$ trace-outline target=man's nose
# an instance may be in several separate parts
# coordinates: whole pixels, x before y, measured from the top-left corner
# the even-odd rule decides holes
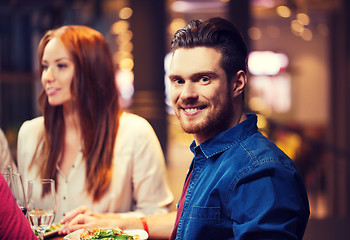
[[[196,86],[196,84],[192,82],[186,82],[184,85],[181,95],[181,99],[183,100],[190,99],[197,99],[198,97],[198,92]]]

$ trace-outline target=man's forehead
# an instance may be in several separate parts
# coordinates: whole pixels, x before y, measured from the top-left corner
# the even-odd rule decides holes
[[[221,53],[214,48],[202,47],[197,47],[193,48],[182,48],[176,49],[173,53],[170,65],[170,74],[178,74],[182,72],[195,72],[212,71],[220,67]]]

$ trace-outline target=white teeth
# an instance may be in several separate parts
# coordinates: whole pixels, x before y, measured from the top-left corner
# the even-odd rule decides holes
[[[185,112],[192,113],[198,111],[198,108],[185,108],[184,110]]]
[[[57,90],[57,88],[48,88],[47,91],[48,95],[49,94]]]

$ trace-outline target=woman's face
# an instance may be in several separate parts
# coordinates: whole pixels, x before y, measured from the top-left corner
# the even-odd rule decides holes
[[[49,41],[44,49],[43,56],[41,64],[43,69],[41,79],[43,87],[47,95],[49,104],[55,106],[69,104],[72,97],[71,90],[71,85],[74,75],[74,64],[72,60],[70,55],[65,47],[62,43],[58,38],[55,37]]]

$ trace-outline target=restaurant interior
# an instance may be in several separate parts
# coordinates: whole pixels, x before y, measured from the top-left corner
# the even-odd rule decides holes
[[[308,192],[311,213],[304,240],[350,239],[350,126],[350,95],[346,93],[350,88],[350,2],[345,0],[159,0],[52,0],[48,1],[34,0],[0,0],[0,125],[8,140],[15,160],[18,129],[24,121],[40,115],[37,100],[41,87],[36,54],[36,48],[41,37],[49,29],[69,24],[87,25],[101,32],[109,43],[117,69],[116,81],[121,93],[121,104],[126,110],[144,117],[151,123],[161,143],[165,156],[170,185],[175,197],[174,209],[181,193],[184,179],[192,156],[189,146],[193,139],[191,135],[183,133],[169,104],[167,72],[171,39],[176,30],[184,26],[190,19],[206,19],[217,16],[230,19],[240,30],[249,48],[248,69],[248,87],[246,97],[246,110],[257,113],[259,129],[292,158],[302,175]]]

